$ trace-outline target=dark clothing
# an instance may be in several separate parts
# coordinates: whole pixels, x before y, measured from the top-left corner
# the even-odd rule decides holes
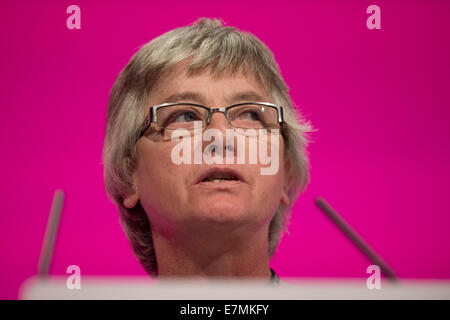
[[[270,270],[271,274],[270,283],[273,284],[275,286],[277,286],[279,284],[280,280],[276,273],[275,272],[271,267]]]

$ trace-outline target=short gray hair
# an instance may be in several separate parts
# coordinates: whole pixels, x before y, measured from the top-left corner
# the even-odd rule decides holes
[[[219,19],[200,18],[194,24],[169,31],[146,44],[135,54],[118,76],[112,88],[108,105],[105,140],[103,154],[105,186],[107,194],[117,205],[120,212],[121,222],[135,255],[150,275],[155,276],[159,273],[152,237],[151,224],[146,213],[140,203],[130,210],[123,205],[124,197],[134,190],[132,174],[136,167],[136,142],[147,114],[147,101],[155,84],[162,75],[168,72],[177,64],[184,61],[190,61],[187,70],[190,75],[209,69],[212,76],[219,77],[227,73],[233,74],[239,71],[249,72],[266,88],[274,103],[284,107],[284,122],[282,128],[282,134],[285,144],[285,156],[291,160],[290,170],[293,180],[288,192],[290,200],[290,206],[280,205],[270,223],[268,235],[269,257],[273,256],[283,231],[287,231],[287,227],[294,201],[309,182],[309,163],[306,149],[311,125],[294,108],[286,86],[272,53],[261,41],[251,34],[223,24]]]

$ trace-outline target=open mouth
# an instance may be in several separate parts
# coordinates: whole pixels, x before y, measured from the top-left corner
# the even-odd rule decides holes
[[[233,175],[232,174],[228,174],[216,173],[205,178],[202,182],[206,182],[219,183],[227,181],[232,181],[234,180],[239,181],[239,179]]]
[[[227,168],[212,168],[205,172],[198,178],[197,183],[210,183],[217,184],[229,182],[244,182],[243,178],[237,171]]]

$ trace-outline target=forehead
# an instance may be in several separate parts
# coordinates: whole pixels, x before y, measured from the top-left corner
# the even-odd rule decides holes
[[[242,100],[253,101],[263,101],[270,102],[270,95],[266,89],[262,84],[254,75],[242,69],[233,73],[229,72],[216,76],[211,68],[189,73],[187,63],[180,63],[170,70],[163,74],[161,78],[157,81],[150,94],[150,104],[158,104],[168,102],[175,102],[183,100],[189,100],[207,104],[211,102],[215,102],[224,101],[231,104]]]

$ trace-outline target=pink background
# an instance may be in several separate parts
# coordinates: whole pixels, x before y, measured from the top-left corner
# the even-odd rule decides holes
[[[101,159],[106,109],[109,91],[117,74],[141,45],[172,28],[189,24],[202,16],[222,18],[226,23],[254,33],[273,50],[295,102],[318,129],[310,148],[312,183],[296,203],[289,234],[284,237],[271,264],[281,277],[366,277],[366,267],[371,264],[314,205],[315,196],[324,196],[341,214],[386,260],[401,278],[450,278],[450,203],[449,198],[450,164],[450,5],[447,1],[246,1],[139,1],[17,1],[0,4],[1,64],[0,89],[1,206],[0,221],[0,298],[16,298],[19,286],[26,278],[35,274],[48,214],[54,190],[60,188],[66,192],[66,202],[50,274],[63,275],[68,265],[80,265],[82,275],[144,275],[144,271],[133,255],[119,224],[118,213],[105,195]],[[373,3],[381,7],[381,30],[367,30],[365,9]],[[81,9],[81,30],[68,30],[66,26],[66,7],[76,3]]]

